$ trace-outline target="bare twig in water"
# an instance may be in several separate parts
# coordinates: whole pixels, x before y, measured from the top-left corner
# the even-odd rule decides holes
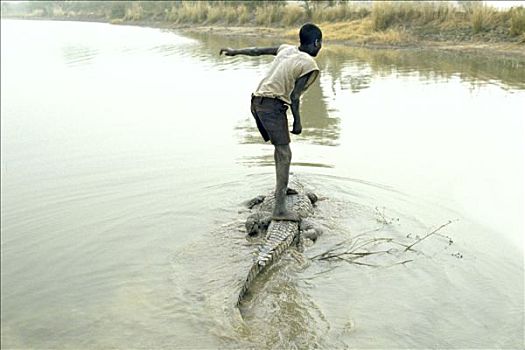
[[[447,226],[453,222],[450,219],[447,223],[443,224],[437,228],[433,231],[424,236],[424,237],[417,240],[413,243],[405,248],[405,252],[409,250],[411,250],[412,247],[417,244],[434,234],[441,230],[443,228]]]
[[[327,260],[335,258],[340,258],[344,256],[351,256],[344,259],[353,261],[370,255],[389,253],[389,249],[384,251],[366,252],[355,252],[347,251],[337,254],[325,255],[323,256],[318,258],[317,260]]]
[[[453,222],[450,220],[443,224],[421,238],[418,237],[416,241],[408,245],[394,240],[394,238],[384,237],[365,238],[364,234],[378,231],[382,228],[378,228],[367,231],[356,236],[352,239],[347,239],[335,244],[329,249],[323,253],[311,257],[312,260],[330,261],[333,260],[343,261],[354,264],[375,267],[381,266],[362,262],[357,260],[374,255],[387,254],[394,254],[400,251],[393,247],[386,250],[370,250],[381,244],[397,245],[404,248],[401,252],[414,251],[413,247],[417,244],[431,236],[437,233],[442,229]],[[412,259],[406,259],[387,266],[403,265],[413,261]]]
[[[415,261],[412,259],[407,259],[409,260],[405,260],[400,262],[395,263],[389,266],[403,265],[409,262]]]
[[[316,255],[310,258],[313,260],[331,253],[343,248],[345,244],[350,242],[351,246],[347,247],[347,250],[352,250],[355,246],[357,243],[361,241],[361,237],[369,233],[375,232],[379,231],[382,227],[377,227],[377,228],[369,230],[368,230],[353,237],[342,241],[337,243],[323,253]]]

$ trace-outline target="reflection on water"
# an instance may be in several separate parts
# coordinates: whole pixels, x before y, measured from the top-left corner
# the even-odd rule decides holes
[[[340,51],[327,47],[328,53],[324,53],[324,60],[323,71],[329,76],[330,82],[327,86],[328,86],[334,95],[338,89],[350,89],[353,94],[369,87],[374,72],[373,71],[366,61],[357,61],[352,59],[351,56],[343,54],[341,55],[335,54]],[[345,66],[341,63],[347,60],[353,63]]]
[[[305,115],[302,119],[303,133],[296,139],[303,141],[310,142],[314,144],[337,146],[340,134],[340,121],[336,110],[328,110],[328,103],[327,99],[323,94],[321,81],[318,79],[308,90],[304,95],[301,102],[301,107]]]
[[[401,76],[416,73],[422,81],[433,82],[443,81],[458,76],[463,80],[474,85],[494,82],[505,88],[512,88],[525,89],[525,61],[515,58],[494,57],[489,55],[469,54],[458,52],[432,51],[403,49],[393,50],[375,50],[338,46],[326,47],[326,49],[321,56],[321,62],[327,62],[323,72],[328,73],[333,80],[339,82],[354,91],[368,87],[370,80],[370,74],[378,76],[387,76],[393,74],[397,74]],[[351,70],[349,75],[347,70],[350,66]],[[350,83],[351,78],[356,80]]]
[[[303,113],[303,134],[292,138],[301,142],[321,145],[336,146],[340,143],[341,113],[331,102],[335,96],[348,90],[352,93],[358,93],[369,88],[373,80],[379,77],[415,77],[425,84],[446,82],[457,77],[474,88],[488,84],[496,84],[505,89],[525,89],[525,61],[518,59],[439,51],[428,51],[412,49],[378,50],[326,45],[317,60],[321,70],[321,76],[303,96],[301,106]],[[194,47],[196,51],[195,56],[207,62],[212,61],[220,69],[236,70],[248,67],[256,69],[261,79],[272,60],[271,56],[254,57],[238,56],[233,58],[217,56],[221,47],[250,47],[254,45],[253,39],[238,37],[223,37],[207,33],[194,33],[189,36],[205,43],[205,47]],[[261,138],[251,117],[247,116],[235,127],[241,143],[256,144],[261,142]],[[257,46],[272,46],[279,45],[280,41],[274,39],[264,38],[257,41]],[[294,119],[289,110],[289,124]]]
[[[413,49],[397,49],[393,50],[369,49],[326,44],[316,59],[323,75],[329,75],[331,80],[344,84],[356,92],[369,86],[371,75],[382,76],[393,74],[411,74],[415,72],[424,80],[429,82],[450,79],[459,75],[464,81],[474,84],[491,82],[496,83],[505,88],[525,89],[525,61],[519,58],[495,56],[471,53]],[[221,67],[228,66],[235,70],[238,62],[253,67],[260,67],[262,63],[267,63],[271,61],[271,57],[244,57],[240,56],[226,59],[218,56],[219,49],[223,47],[253,47],[255,42],[253,38],[233,37],[223,37],[207,33],[195,33],[187,35],[206,44],[204,48],[199,48],[199,55],[202,59],[211,60]],[[257,46],[275,46],[281,44],[282,40],[267,38],[257,38]],[[297,43],[289,40],[290,45]]]
[[[270,152],[268,154],[255,156],[251,155],[252,156],[244,156],[240,159],[239,163],[249,166],[257,166],[270,167],[274,167],[275,163],[273,154]],[[333,168],[333,165],[323,163],[305,162],[292,161],[292,167],[304,167],[325,168]]]
[[[1,216],[1,340],[3,348],[416,348],[523,348],[523,231],[524,123],[522,115],[525,79],[522,61],[416,50],[370,50],[326,45],[318,59],[322,75],[302,99],[303,134],[292,138],[294,176],[321,197],[312,220],[326,233],[302,255],[288,255],[258,282],[241,320],[234,304],[258,241],[245,238],[243,223],[248,213],[241,203],[274,187],[273,146],[262,143],[249,111],[250,95],[271,63],[272,57],[218,57],[219,47],[271,46],[280,43],[270,39],[222,38],[205,33],[186,38],[170,31],[92,23],[2,21]],[[418,244],[414,251],[390,250],[389,240],[372,247],[389,252],[359,259],[368,266],[311,259],[345,240],[390,239],[406,244],[424,236],[449,220],[453,223]]]

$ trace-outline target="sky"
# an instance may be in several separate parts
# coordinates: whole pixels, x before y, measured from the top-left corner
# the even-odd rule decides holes
[[[505,9],[512,7],[524,6],[525,8],[525,1],[482,1],[486,4],[493,7]]]

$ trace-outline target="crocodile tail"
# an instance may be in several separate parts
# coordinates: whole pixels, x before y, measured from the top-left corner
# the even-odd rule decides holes
[[[260,251],[254,263],[250,269],[247,277],[240,291],[237,303],[237,306],[240,306],[247,292],[255,279],[266,267],[271,265],[275,261],[279,260],[285,250],[291,245],[298,230],[298,224],[290,222],[273,222],[269,228],[269,233],[267,237],[267,242],[259,249]]]
[[[259,265],[257,261],[252,265],[252,266],[249,271],[248,275],[245,282],[243,284],[239,294],[238,300],[236,305],[239,306],[244,298],[248,290],[256,276],[263,270],[265,266]]]

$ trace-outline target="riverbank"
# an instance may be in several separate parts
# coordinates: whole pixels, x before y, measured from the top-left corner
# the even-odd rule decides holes
[[[525,64],[525,45],[521,43],[510,42],[456,41],[445,40],[441,41],[424,40],[406,36],[399,35],[399,40],[386,40],[386,36],[392,36],[392,34],[379,34],[364,36],[358,39],[334,39],[330,38],[330,32],[327,33],[325,29],[328,25],[319,24],[324,32],[324,36],[325,48],[331,44],[374,49],[396,49],[394,50],[407,49],[438,50],[497,56],[515,59]],[[283,40],[292,42],[297,40],[297,28],[292,29],[288,28],[246,27],[212,26],[195,26],[175,25],[167,26],[162,23],[147,23],[123,22],[119,24],[134,25],[139,25],[151,27],[171,29],[184,33],[207,33],[215,35],[231,37],[254,37],[275,38],[276,41]]]
[[[171,2],[144,1],[100,2],[67,2],[63,3],[40,1],[17,6],[2,4],[2,15],[13,18],[106,22],[118,25],[135,25],[170,29],[185,33],[211,33],[223,36],[264,37],[295,42],[297,38],[297,31],[301,24],[310,21],[319,25],[323,29],[325,45],[340,44],[349,46],[388,49],[431,49],[475,53],[516,58],[525,62],[525,8],[521,6],[501,11],[477,2],[464,2],[457,6],[442,2],[375,2],[371,4],[356,2],[345,3],[337,2],[318,2],[306,1],[289,4],[278,2]]]
[[[475,40],[466,41],[436,40],[421,39],[407,33],[389,32],[370,33],[366,35],[356,33],[352,39],[341,36],[333,35],[334,27],[345,26],[345,23],[330,24],[322,23],[318,25],[323,29],[325,49],[331,45],[340,45],[373,49],[383,49],[404,50],[408,49],[445,51],[505,58],[515,60],[525,65],[525,43],[504,41],[500,42]],[[252,26],[201,25],[176,24],[163,21],[126,20],[109,21],[97,18],[38,18],[14,17],[10,19],[37,20],[76,21],[108,23],[115,25],[130,25],[172,30],[182,33],[191,34],[208,34],[227,37],[244,37],[271,38],[278,42],[286,41],[291,42],[297,41],[297,28],[276,28]]]

